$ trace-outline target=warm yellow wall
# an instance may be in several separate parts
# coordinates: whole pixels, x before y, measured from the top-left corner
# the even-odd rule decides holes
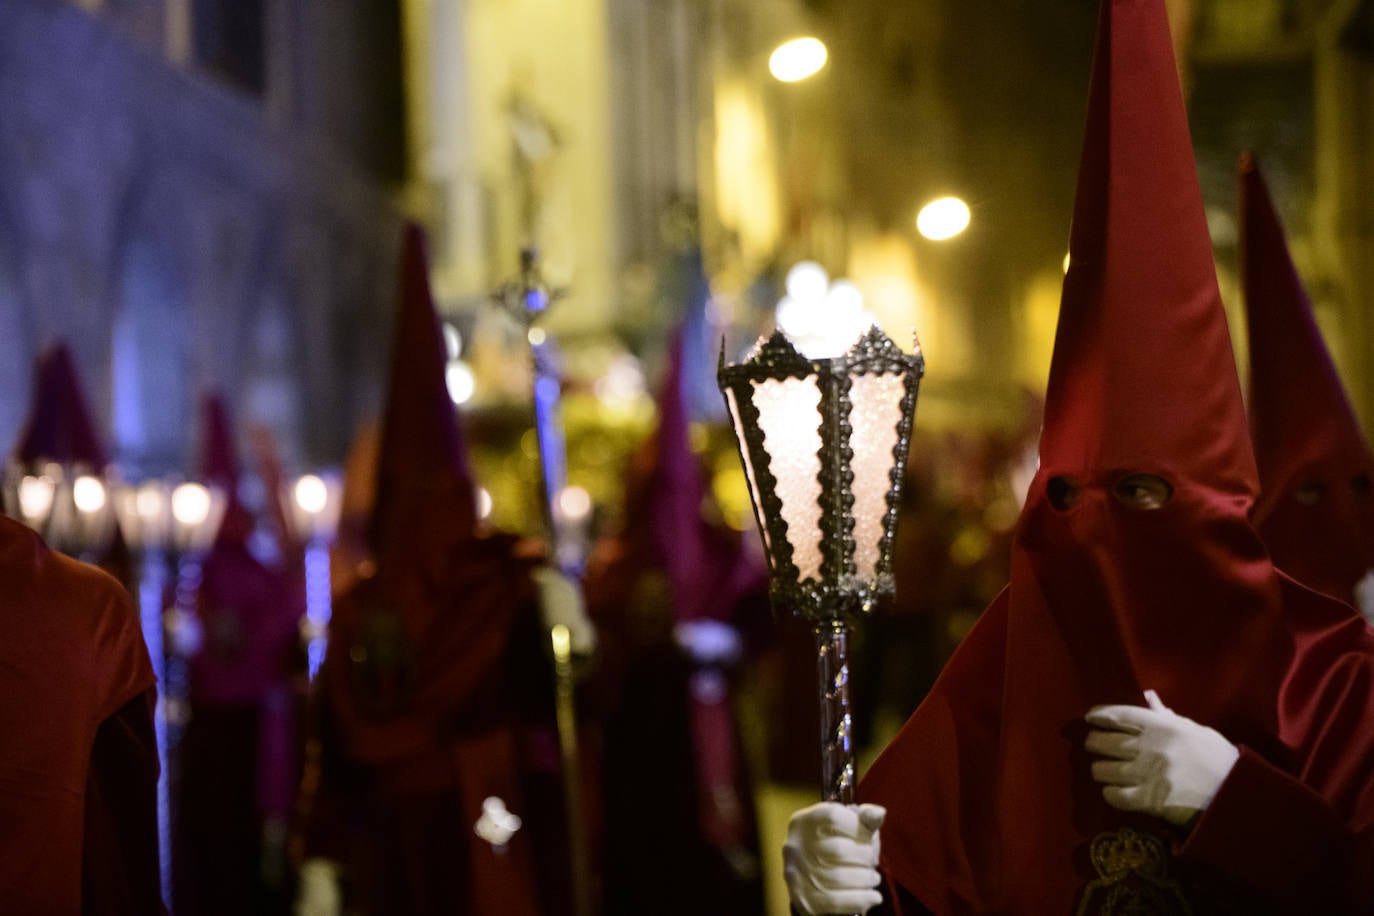
[[[413,129],[418,144],[415,159],[428,183],[448,183],[448,197],[439,205],[422,206],[429,190],[421,183],[416,199],[432,218],[445,220],[449,240],[435,274],[441,299],[466,297],[516,271],[518,249],[527,241],[521,227],[520,193],[508,113],[511,99],[518,93],[551,125],[560,145],[540,168],[538,180],[545,194],[535,234],[550,281],[571,286],[574,296],[553,317],[554,328],[605,325],[610,313],[612,290],[611,160],[605,0],[407,0]]]
[[[1063,282],[1063,271],[1050,269],[1034,277],[1025,290],[1020,307],[1014,313],[1018,324],[1016,337],[1018,344],[1016,379],[1027,390],[1039,393],[1044,391],[1048,380]]]
[[[715,87],[714,107],[716,126],[712,163],[714,167],[715,208],[721,226],[737,236],[740,255],[746,264],[763,263],[777,251],[780,227],[775,141],[769,115],[758,87],[746,79],[720,79]]]

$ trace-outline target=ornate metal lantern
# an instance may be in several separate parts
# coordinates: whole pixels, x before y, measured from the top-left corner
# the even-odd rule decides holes
[[[893,594],[892,553],[899,501],[923,361],[918,343],[914,354],[905,354],[878,327],[871,327],[843,356],[808,359],[780,332],[761,342],[745,363],[726,366],[723,351],[717,377],[732,420],[770,570],[770,595],[775,614],[794,613],[812,622],[816,637],[820,683],[822,772],[826,799],[848,803],[854,799],[855,769],[849,708],[848,630],[855,615],[871,611],[879,598]]]
[[[337,532],[342,504],[343,482],[337,474],[331,473],[304,474],[284,489],[280,495],[285,517],[294,537],[304,544],[306,591],[306,618],[301,622],[302,634],[306,641],[308,677],[313,680],[322,665],[327,647],[328,625],[332,616],[329,550]]]

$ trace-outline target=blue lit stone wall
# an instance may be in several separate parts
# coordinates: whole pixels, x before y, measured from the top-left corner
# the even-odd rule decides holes
[[[214,387],[229,396],[241,429],[252,420],[272,427],[289,462],[297,466],[338,462],[357,422],[375,410],[389,336],[399,219],[386,192],[318,131],[294,131],[267,116],[265,102],[178,66],[116,24],[57,0],[5,0],[0,5],[0,450],[10,451],[26,410],[32,359],[45,342],[64,337],[75,352],[94,410],[115,456],[135,474],[192,470],[199,394]]]

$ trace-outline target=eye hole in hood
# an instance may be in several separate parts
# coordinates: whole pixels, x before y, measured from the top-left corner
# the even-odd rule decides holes
[[[1326,483],[1322,480],[1315,478],[1310,478],[1301,482],[1293,493],[1294,499],[1300,504],[1306,506],[1314,506],[1322,500],[1326,493]]]
[[[1073,478],[1060,475],[1049,478],[1046,487],[1047,495],[1052,506],[1059,510],[1067,510],[1076,504],[1082,493],[1082,488]]]
[[[1170,483],[1162,477],[1153,474],[1139,473],[1128,475],[1116,481],[1112,488],[1113,495],[1123,506],[1140,511],[1153,511],[1163,508],[1173,497],[1173,489]]]

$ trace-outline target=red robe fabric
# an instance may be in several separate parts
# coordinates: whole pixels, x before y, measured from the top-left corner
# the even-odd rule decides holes
[[[538,644],[526,631],[534,619],[527,564],[514,556],[509,538],[490,538],[457,545],[441,583],[407,592],[392,590],[375,578],[362,581],[336,603],[321,686],[327,727],[321,777],[339,834],[315,830],[316,851],[344,861],[366,913],[544,912],[534,852],[541,819],[560,818],[557,797],[552,811],[534,809],[527,785],[543,774],[556,787],[557,745],[529,746],[544,712],[531,694],[553,695],[543,657],[525,650]],[[503,851],[495,849],[472,834],[485,798],[495,796],[526,822]],[[414,631],[392,611],[409,599],[441,610],[446,616]],[[531,756],[544,765],[530,767]]]
[[[1041,440],[1041,463],[1016,530],[1010,584],[964,640],[928,697],[863,780],[860,796],[887,806],[881,866],[899,889],[936,913],[1263,912],[1307,912],[1310,901],[1327,899],[1310,855],[1275,860],[1261,843],[1287,810],[1308,812],[1316,844],[1332,838],[1342,861],[1351,848],[1332,806],[1369,792],[1368,740],[1350,725],[1370,722],[1359,676],[1324,681],[1321,655],[1290,628],[1296,608],[1291,582],[1275,569],[1247,516],[1259,487],[1211,255],[1162,0],[1106,0],[1102,8],[1071,243]],[[1123,813],[1105,804],[1083,747],[1086,710],[1101,703],[1143,704],[1143,690],[1154,689],[1178,713],[1207,724],[1247,750],[1219,800],[1188,836],[1154,818]],[[1165,478],[1172,500],[1155,512],[1130,508],[1117,487],[1139,472]],[[1073,504],[1057,496],[1066,479],[1081,489]],[[1346,623],[1339,623],[1339,649],[1348,650]],[[1332,727],[1331,710],[1352,721]]]
[[[1245,155],[1241,164],[1242,277],[1245,297],[1249,346],[1251,427],[1262,490],[1253,518],[1277,565],[1308,585],[1353,605],[1355,583],[1374,566],[1374,461],[1313,316],[1311,305],[1290,258],[1282,228],[1254,156]]]
[[[137,617],[127,592],[106,574],[47,549],[33,531],[0,516],[0,622],[0,728],[12,738],[0,745],[0,899],[6,912],[33,914],[121,913],[154,914],[160,912],[156,814],[157,757],[153,737],[154,680]]]
[[[1278,697],[1278,726],[1284,749],[1267,762],[1243,747],[1241,759],[1180,848],[1185,858],[1206,863],[1245,886],[1256,889],[1275,912],[1374,914],[1374,730],[1374,632],[1346,605],[1278,573],[1286,623],[1296,651]]]
[[[375,914],[501,913],[519,916],[563,911],[568,904],[563,870],[558,746],[550,725],[552,687],[537,625],[529,559],[522,556],[513,537],[475,535],[475,497],[461,429],[444,383],[445,349],[429,291],[422,239],[417,228],[406,232],[392,371],[374,477],[361,485],[375,491],[365,538],[370,559],[356,563],[334,605],[327,655],[318,680],[321,729],[305,784],[314,788],[307,841],[309,852],[342,862],[350,898],[361,912]],[[487,797],[497,797],[525,823],[502,848],[496,848],[473,833]]]

